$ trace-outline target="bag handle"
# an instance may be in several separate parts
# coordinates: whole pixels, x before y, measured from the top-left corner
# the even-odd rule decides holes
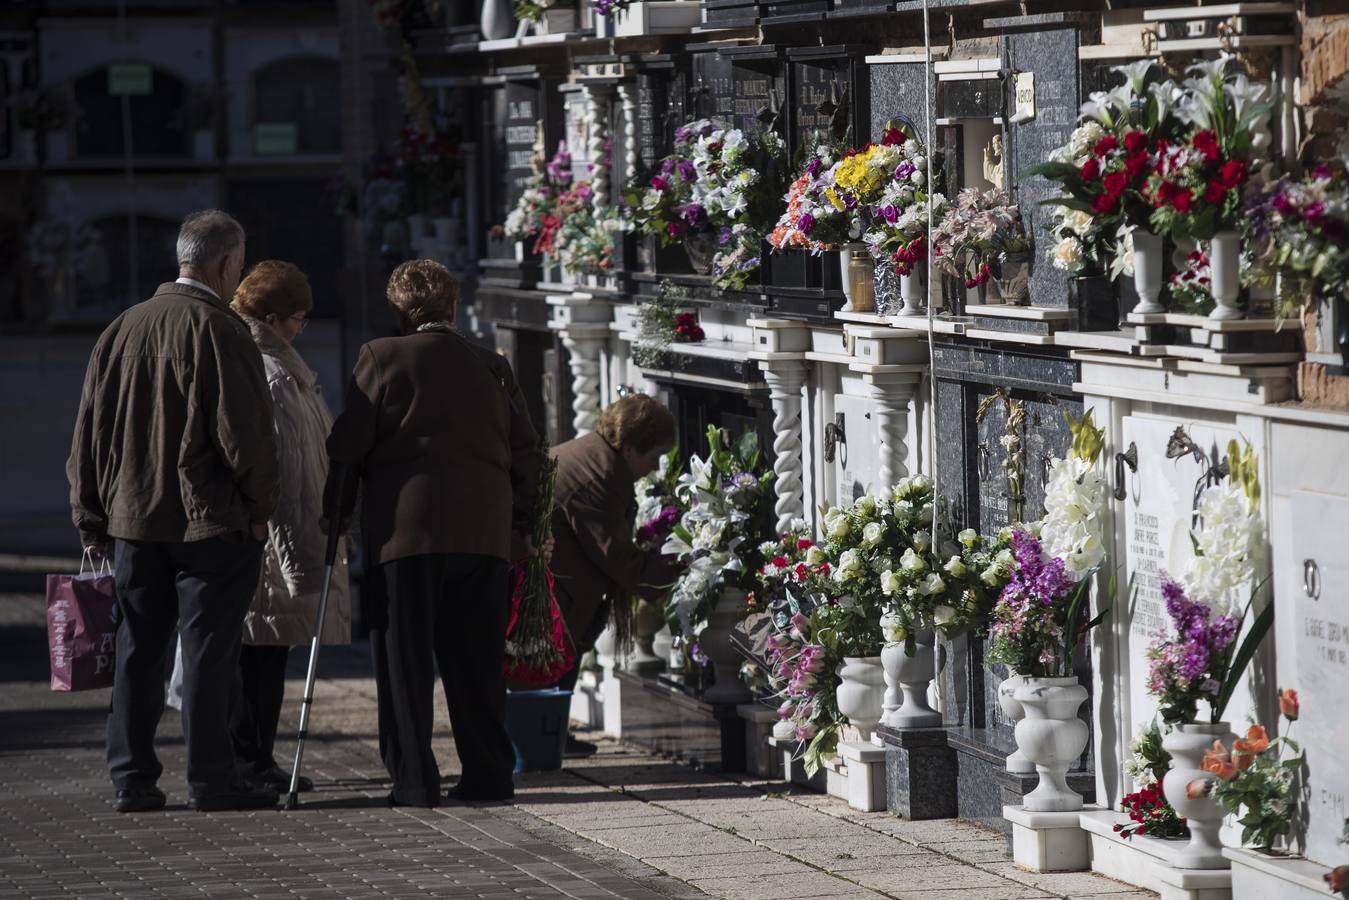
[[[85,570],[86,562],[89,566],[92,575],[109,575],[113,574],[111,565],[107,557],[100,554],[99,561],[93,560],[93,548],[86,546],[83,550],[83,555],[79,572],[79,576],[84,576]]]

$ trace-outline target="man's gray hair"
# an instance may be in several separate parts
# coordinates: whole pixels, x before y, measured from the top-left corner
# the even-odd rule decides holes
[[[182,222],[176,244],[176,254],[179,267],[190,267],[202,269],[245,244],[245,234],[241,225],[230,215],[220,210],[209,209],[192,212]]]

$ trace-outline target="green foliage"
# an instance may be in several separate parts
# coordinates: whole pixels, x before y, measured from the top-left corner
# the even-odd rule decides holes
[[[1238,770],[1231,780],[1216,779],[1209,797],[1237,818],[1242,828],[1241,843],[1267,850],[1289,833],[1297,818],[1301,775],[1305,762],[1305,754],[1297,743],[1285,736],[1274,739],[1265,751],[1256,754],[1248,769]],[[1286,748],[1290,755],[1283,755]],[[1237,741],[1238,750],[1242,742]]]

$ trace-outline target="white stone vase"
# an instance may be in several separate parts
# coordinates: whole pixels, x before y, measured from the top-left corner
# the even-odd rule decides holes
[[[1162,236],[1138,229],[1132,232],[1134,280],[1139,301],[1132,311],[1138,314],[1158,314],[1166,311],[1160,300],[1162,287],[1164,258]]]
[[[790,719],[779,719],[773,726],[771,734],[774,739],[781,741],[789,741],[795,738],[795,726]]]
[[[607,672],[612,670],[616,662],[615,654],[617,645],[616,636],[612,626],[607,626],[595,640],[594,650],[598,664]]]
[[[935,674],[935,637],[933,629],[918,629],[914,635],[915,646],[913,655],[906,654],[904,643],[889,644],[881,651],[887,687],[897,687],[902,699],[897,707],[892,709],[886,706],[883,721],[887,727],[905,729],[929,728],[941,726],[941,714],[930,706],[927,698],[928,688]]]
[[[1024,705],[1014,695],[1027,681],[1026,675],[1012,674],[1000,683],[997,692],[999,705],[1004,715],[1014,726],[1026,717]],[[1015,774],[1032,774],[1036,772],[1035,766],[1022,752],[1019,747],[1006,758],[1006,771]]]
[[[1211,293],[1215,301],[1215,307],[1208,316],[1213,320],[1239,320],[1245,316],[1237,304],[1240,291],[1240,258],[1241,248],[1240,235],[1234,231],[1221,231],[1215,234],[1210,244],[1211,282]]]
[[[652,638],[651,647],[653,654],[661,660],[668,662],[674,642],[674,636],[667,623],[656,631]]]
[[[714,685],[705,692],[703,699],[712,703],[736,703],[745,701],[749,696],[749,692],[738,676],[741,660],[740,653],[730,644],[730,634],[739,617],[739,608],[745,601],[745,592],[734,588],[725,588],[721,593],[710,614],[708,623],[696,640],[700,648],[709,658],[714,670]]]
[[[885,680],[881,657],[845,657],[843,663],[835,670],[841,681],[835,692],[839,710],[860,733],[863,741],[869,741],[882,715],[882,704],[885,693]]]
[[[510,37],[515,26],[515,21],[511,6],[508,0],[482,0],[480,23],[480,30],[484,40],[500,40]]]
[[[925,268],[915,267],[911,275],[900,275],[900,294],[903,301],[903,307],[898,313],[902,316],[917,316],[923,314],[925,305]]]
[[[657,634],[664,626],[664,620],[659,610],[654,604],[644,600],[639,602],[633,614],[633,650],[626,662],[628,669],[656,669],[662,667],[665,661],[655,653],[654,642]]]
[[[1214,782],[1217,776],[1200,769],[1205,751],[1211,748],[1214,740],[1221,740],[1229,748],[1234,740],[1228,722],[1183,724],[1163,737],[1163,747],[1172,757],[1171,767],[1163,781],[1164,795],[1178,814],[1186,818],[1191,840],[1174,859],[1173,866],[1189,869],[1221,869],[1230,867],[1230,863],[1223,855],[1219,833],[1227,812],[1209,797],[1190,799],[1187,795],[1187,786],[1195,780]]]
[[[1024,708],[1026,717],[1016,724],[1015,733],[1018,748],[1035,767],[1040,779],[1037,787],[1023,798],[1025,810],[1035,812],[1069,812],[1082,809],[1083,798],[1067,785],[1066,773],[1085,748],[1089,735],[1088,725],[1077,717],[1078,708],[1088,699],[1088,691],[1072,676],[1044,678],[1028,677],[1013,695]]]
[[[851,312],[856,310],[854,303],[853,291],[849,275],[849,266],[854,253],[863,252],[863,246],[854,244],[843,244],[838,251],[838,258],[840,270],[840,280],[843,293],[845,297],[845,303],[841,310]]]

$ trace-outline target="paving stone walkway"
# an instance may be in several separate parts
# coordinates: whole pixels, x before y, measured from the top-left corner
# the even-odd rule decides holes
[[[1131,900],[1154,896],[1091,874],[1034,875],[1011,863],[1001,835],[962,821],[907,822],[882,813],[858,814],[832,798],[696,772],[610,740],[601,740],[601,754],[556,772],[521,776],[514,804],[441,807],[435,810],[388,809],[384,801],[389,785],[378,758],[373,684],[360,646],[325,654],[306,769],[319,785],[299,811],[201,814],[186,809],[181,730],[171,710],[160,732],[168,810],[124,817],[113,812],[102,760],[107,693],[55,694],[48,691],[42,597],[0,594],[0,897],[331,898],[345,897],[622,898],[653,900],[664,898],[913,898],[917,900],[1012,900],[1050,897]],[[444,772],[458,771],[449,733],[435,735]],[[301,680],[289,685],[287,720],[297,718]],[[292,675],[302,674],[303,658],[292,656]]]

